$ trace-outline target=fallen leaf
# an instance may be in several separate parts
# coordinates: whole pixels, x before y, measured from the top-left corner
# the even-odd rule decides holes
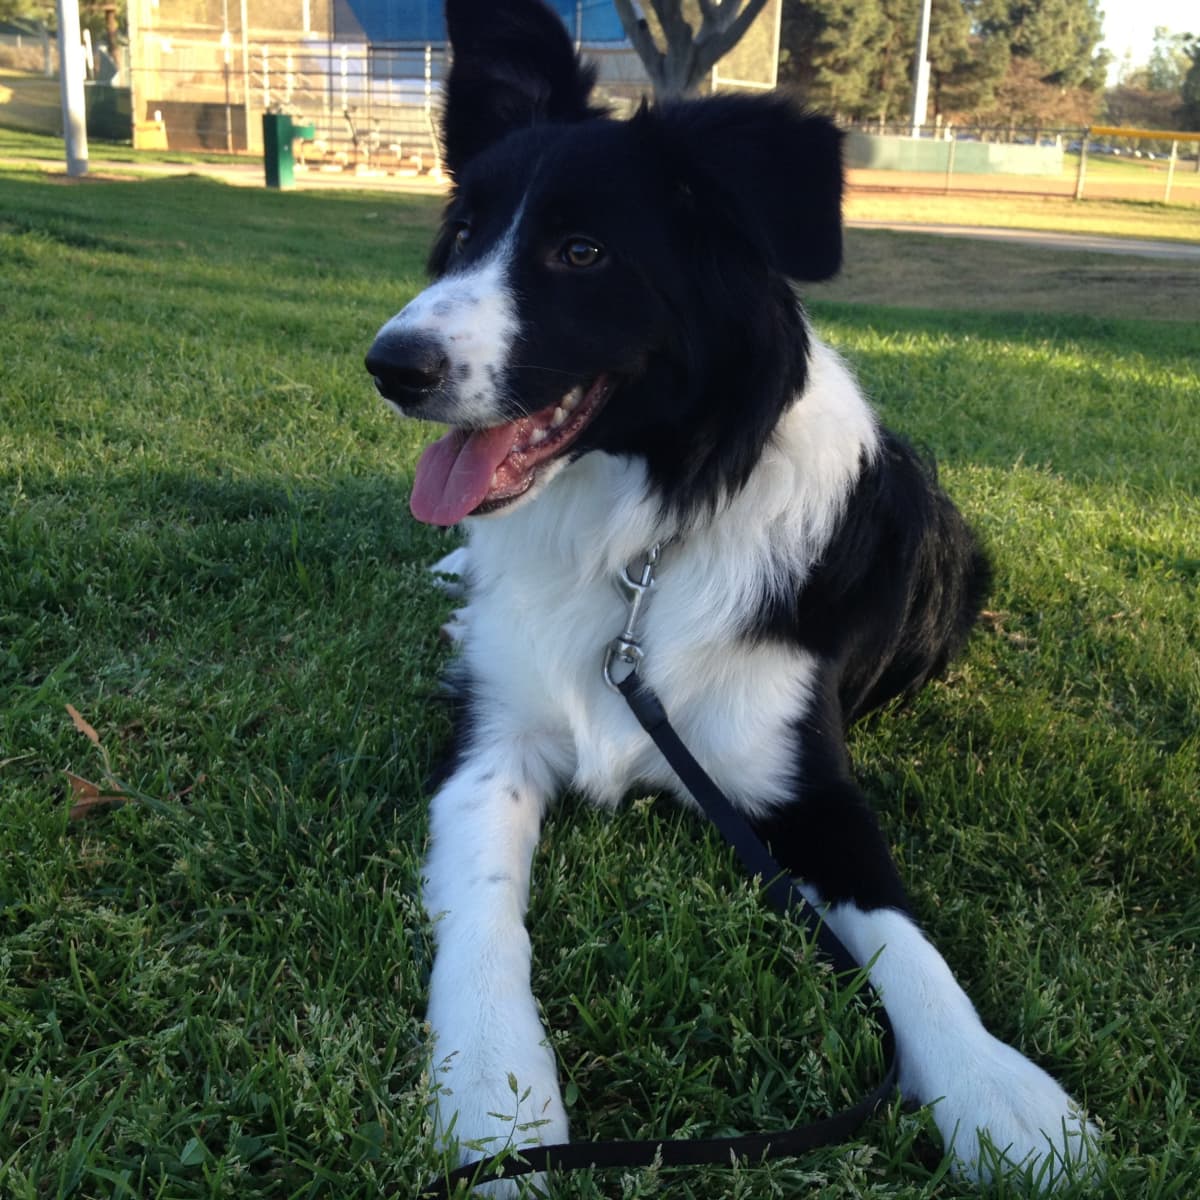
[[[68,771],[64,771],[70,785],[74,803],[69,812],[69,820],[80,820],[96,809],[127,803],[127,797],[120,793],[102,793],[99,786]]]

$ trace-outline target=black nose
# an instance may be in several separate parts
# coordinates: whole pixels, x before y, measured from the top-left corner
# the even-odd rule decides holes
[[[435,338],[426,335],[384,330],[378,335],[366,356],[365,365],[381,395],[401,405],[414,406],[430,398],[447,380],[450,365],[441,343]]]

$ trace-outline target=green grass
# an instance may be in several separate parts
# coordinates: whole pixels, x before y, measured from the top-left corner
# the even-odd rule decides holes
[[[47,78],[39,73],[0,68],[0,125],[13,130],[28,131],[28,135],[47,140],[45,132],[61,131],[61,97],[59,81],[55,78]]]
[[[423,570],[448,542],[407,517],[407,489],[422,430],[389,420],[367,385],[360,358],[375,329],[418,285],[434,200],[251,192],[194,180],[66,186],[34,172],[0,174],[0,1002],[0,1195],[32,1197],[409,1197],[436,1164],[427,1139],[422,1019],[429,946],[415,891],[425,814],[421,782],[448,730],[433,697],[444,652],[435,632],[448,607]],[[1048,1066],[1104,1123],[1111,1175],[1092,1195],[1189,1200],[1200,1190],[1198,888],[1200,482],[1195,329],[1185,323],[884,308],[819,300],[818,325],[851,358],[890,422],[939,453],[947,485],[983,533],[998,566],[990,614],[965,659],[912,706],[858,731],[853,747],[926,923],[994,1030]],[[534,869],[535,987],[555,1035],[576,1138],[767,1129],[824,1113],[867,1087],[878,1065],[873,1029],[809,958],[800,936],[757,905],[728,855],[692,818],[645,799],[608,818],[568,799],[549,821]],[[928,1117],[890,1110],[850,1145],[764,1168],[571,1179],[562,1196],[961,1198],[975,1193],[946,1177]],[[132,803],[72,822],[65,770],[104,784],[106,758]],[[100,749],[73,727],[68,703],[96,727]]]
[[[196,152],[134,149],[129,142],[109,141],[89,136],[89,163],[107,168],[115,166],[164,163],[189,164],[244,162],[247,156],[210,152]],[[25,159],[48,164],[62,164],[64,157],[64,145],[62,135],[53,135],[24,127],[14,122],[6,128],[7,109],[0,103],[0,159]],[[52,80],[56,106],[58,102],[58,82]],[[3,72],[0,72],[0,89],[4,82]]]

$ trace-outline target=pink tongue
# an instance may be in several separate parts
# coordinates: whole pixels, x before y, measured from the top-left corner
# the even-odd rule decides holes
[[[512,424],[468,433],[459,429],[453,429],[423,452],[416,469],[410,507],[414,516],[422,522],[440,526],[454,525],[477,507],[489,492],[494,471],[511,451],[517,436],[516,424]]]

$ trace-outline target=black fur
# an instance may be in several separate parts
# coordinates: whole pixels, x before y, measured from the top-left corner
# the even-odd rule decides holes
[[[383,328],[366,360],[382,395],[403,414],[455,424],[418,465],[413,513],[440,526],[471,517],[469,545],[441,565],[470,574],[450,776],[434,797],[423,891],[440,946],[431,978],[430,1022],[449,1086],[439,1087],[438,1123],[471,1140],[511,1135],[506,1081],[519,1077],[535,1119],[563,1138],[568,1122],[529,990],[528,939],[522,926],[536,826],[551,796],[572,784],[604,804],[638,783],[670,790],[679,784],[600,680],[600,650],[619,629],[620,607],[603,578],[656,539],[669,539],[646,625],[645,678],[720,785],[747,813],[782,865],[812,888],[830,926],[866,967],[893,1019],[906,1096],[935,1106],[934,1121],[980,1178],[974,1130],[1034,1161],[1084,1130],[1067,1095],[1043,1072],[986,1033],[944,962],[907,917],[909,904],[880,826],[852,776],[846,737],[852,721],[924,686],[963,646],[989,583],[985,556],[926,461],[896,436],[878,430],[851,377],[811,332],[792,283],[828,277],[840,264],[841,139],[832,124],[774,97],[729,97],[644,108],[627,122],[599,115],[561,21],[537,0],[448,0],[448,22],[456,53],[443,127],[455,188],[430,260],[437,282]]]
[[[436,275],[464,268],[495,244],[523,206],[522,236],[513,288],[522,297],[523,335],[509,370],[512,414],[535,411],[602,370],[619,375],[619,393],[577,441],[575,456],[594,450],[642,457],[665,509],[686,521],[701,520],[745,483],[785,410],[805,388],[809,346],[806,325],[790,281],[825,279],[839,268],[842,252],[840,135],[831,123],[777,98],[735,96],[642,109],[629,122],[610,121],[587,104],[592,75],[580,67],[561,22],[531,9],[450,0],[448,18],[456,55],[444,136],[456,186],[430,260]],[[905,907],[904,894],[874,819],[852,781],[843,739],[851,721],[897,697],[910,695],[941,671],[966,640],[987,588],[988,566],[965,522],[938,487],[933,468],[890,433],[880,455],[865,466],[836,535],[810,577],[746,615],[745,638],[797,641],[823,660],[822,692],[796,732],[804,782],[796,805],[763,822],[762,831],[790,868],[814,881],[828,897]],[[585,276],[546,270],[549,251],[571,233],[585,233],[605,246],[610,259]]]
[[[504,4],[501,0],[454,0],[446,6],[447,29],[455,51],[447,88],[455,94],[455,105],[445,113],[443,125],[445,160],[451,173],[457,175],[462,165],[481,149],[512,129],[559,121],[574,122],[599,113],[586,103],[596,72],[578,62],[564,25],[552,15]]]

